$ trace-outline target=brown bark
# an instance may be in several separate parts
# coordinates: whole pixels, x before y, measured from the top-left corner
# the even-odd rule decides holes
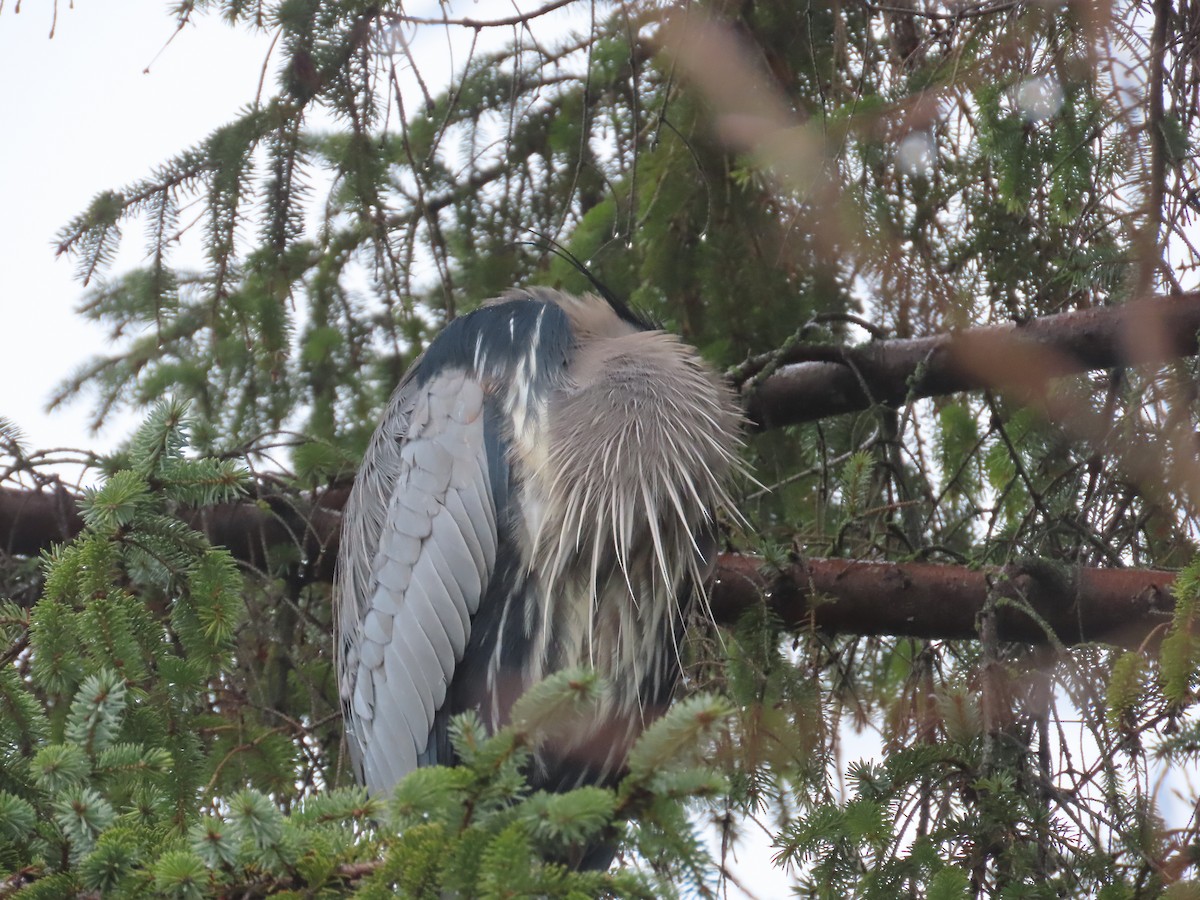
[[[1197,353],[1197,333],[1200,329],[1200,292],[1051,315],[1019,323],[975,328],[925,338],[877,341],[858,346],[800,345],[790,350],[783,366],[746,393],[747,416],[760,428],[768,429],[865,409],[876,403],[898,405],[916,399],[984,388],[1004,389],[1017,382],[1023,392],[1040,392],[1051,379],[1095,369],[1159,363]]]
[[[301,548],[301,558],[304,562],[304,577],[310,581],[331,582],[334,573],[341,518],[340,510],[348,495],[348,489],[337,488],[321,492],[312,500],[296,495],[277,494],[262,498],[255,504],[223,504],[182,516],[191,525],[204,533],[213,544],[228,548],[234,557],[257,569],[265,569],[269,547],[284,545]]]
[[[714,613],[719,622],[732,620],[756,603],[765,603],[792,629],[810,628],[828,633],[907,636],[931,639],[970,639],[978,636],[977,618],[992,590],[1003,600],[996,605],[997,637],[1007,641],[1073,644],[1098,641],[1134,648],[1159,636],[1175,609],[1170,589],[1176,575],[1162,570],[1097,568],[1059,569],[1042,562],[1000,570],[922,563],[865,562],[840,559],[809,559],[773,573],[764,572],[758,558],[728,554],[721,556],[711,598]]]
[[[302,547],[306,578],[316,581],[332,581],[341,509],[348,491],[334,488],[318,494],[315,499],[277,494],[263,497],[254,502],[221,504],[198,511],[182,511],[181,518],[193,527],[205,533],[212,544],[227,547],[237,559],[254,568],[266,567],[268,547],[287,545]],[[22,490],[0,486],[0,552],[18,556],[35,556],[55,543],[70,540],[82,530],[83,522],[77,510],[78,497],[64,490]]]
[[[1004,640],[1044,643],[1056,640],[1064,644],[1098,641],[1137,647],[1170,619],[1174,604],[1169,590],[1175,574],[1159,570],[1086,568],[1068,571],[1044,563],[1003,570],[920,563],[863,562],[840,559],[810,559],[773,573],[765,572],[760,558],[727,553],[720,556],[710,601],[718,621],[731,622],[753,606],[765,602],[791,629],[811,628],[829,633],[908,636],[932,639],[976,638],[976,618],[992,589],[1013,601],[998,604],[998,636]],[[311,506],[280,496],[242,504],[224,504],[184,518],[251,567],[262,568],[271,545],[302,546],[303,577],[314,582],[331,582],[338,548],[340,509],[348,492],[334,489],[321,494]],[[9,552],[30,555],[54,540],[66,540],[83,525],[70,509],[66,493],[0,490],[0,536]]]
[[[35,556],[54,543],[69,540],[82,529],[83,523],[77,511],[77,497],[63,489],[28,491],[0,486],[0,550],[8,554],[22,556]]]

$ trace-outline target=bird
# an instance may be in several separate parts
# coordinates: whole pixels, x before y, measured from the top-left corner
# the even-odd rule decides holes
[[[365,452],[343,514],[335,593],[335,654],[347,747],[356,774],[372,796],[388,797],[402,777],[420,766],[454,764],[449,723],[458,714],[473,710],[490,734],[506,725],[513,702],[538,681],[556,672],[586,666],[602,676],[608,687],[594,719],[533,756],[530,790],[566,791],[581,785],[615,786],[634,740],[668,707],[681,675],[679,648],[688,614],[704,601],[705,583],[715,564],[719,522],[737,515],[729,487],[738,471],[743,419],[730,389],[694,348],[639,316],[610,293],[570,294],[542,287],[509,290],[445,326],[409,368],[391,397]]]

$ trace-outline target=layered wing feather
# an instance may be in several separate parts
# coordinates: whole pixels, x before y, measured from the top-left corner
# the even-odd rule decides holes
[[[415,385],[403,398],[408,428],[402,433],[386,434],[356,490],[358,511],[372,504],[383,506],[375,551],[357,592],[356,622],[346,622],[343,608],[344,691],[353,722],[350,743],[369,789],[383,792],[416,766],[426,750],[437,711],[442,708],[456,668],[466,650],[471,622],[496,559],[496,512],[486,464],[484,393],[470,372],[450,371]]]
[[[454,322],[415,364],[397,390],[368,449],[344,514],[337,589],[338,667],[349,750],[363,781],[374,794],[384,794],[417,765],[448,761],[445,729],[449,716],[472,704],[459,698],[478,696],[477,686],[461,684],[464,677],[482,681],[478,660],[494,658],[499,636],[494,627],[474,627],[482,605],[485,624],[497,619],[516,586],[492,583],[498,557],[516,553],[510,504],[511,460],[531,435],[518,430],[535,428],[556,374],[565,370],[570,334],[561,313],[546,303],[522,298],[485,309]],[[459,665],[471,654],[473,665]]]

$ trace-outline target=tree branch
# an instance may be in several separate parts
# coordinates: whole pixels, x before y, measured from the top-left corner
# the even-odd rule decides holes
[[[537,9],[526,13],[515,14],[505,18],[489,20],[481,20],[468,17],[455,19],[412,16],[401,13],[390,13],[385,16],[393,22],[416,25],[428,25],[459,26],[479,30],[496,27],[524,26],[533,20],[569,5],[574,0],[554,0]]]
[[[23,490],[0,486],[0,552],[18,556],[36,556],[54,543],[68,541],[82,530],[83,524],[78,512],[77,497],[61,487],[54,490]]]
[[[971,639],[979,637],[977,621],[991,591],[997,591],[996,632],[1001,641],[1073,644],[1098,641],[1134,648],[1161,634],[1175,607],[1170,590],[1175,573],[1149,569],[1067,568],[1039,560],[1003,569],[916,563],[865,562],[841,559],[808,559],[773,573],[764,572],[761,559],[726,553],[720,557],[710,599],[717,621],[732,621],[749,608],[764,602],[790,628],[845,634],[908,636],[929,639]]]
[[[1051,379],[1095,369],[1158,363],[1197,353],[1197,333],[1200,329],[1200,292],[1057,314],[1012,324],[982,327],[917,339],[876,341],[853,347],[802,344],[791,347],[782,367],[745,393],[748,418],[761,430],[867,409],[874,404],[900,405],[912,400],[984,388],[1006,389],[1015,379],[1028,389],[1030,377],[1044,384]],[[1012,363],[1033,356],[1040,364],[1035,372]]]
[[[1169,621],[1175,604],[1169,590],[1175,574],[1159,570],[1085,568],[1070,570],[1040,560],[1003,570],[920,563],[863,562],[843,559],[810,559],[769,574],[758,557],[724,553],[719,559],[710,599],[717,621],[731,623],[750,608],[766,603],[788,627],[846,634],[911,636],[929,639],[968,639],[977,637],[976,618],[993,589],[1004,599],[997,609],[997,633],[1003,641],[1072,644],[1096,640],[1136,647]],[[302,546],[306,580],[332,582],[339,540],[340,512],[349,490],[332,488],[309,500],[276,494],[251,503],[221,505],[183,517],[252,568],[265,568],[268,548],[279,545]],[[56,540],[66,540],[83,526],[65,492],[0,490],[0,540],[8,552],[29,555]]]

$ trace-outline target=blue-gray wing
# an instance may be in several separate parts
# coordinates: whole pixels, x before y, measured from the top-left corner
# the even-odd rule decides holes
[[[419,765],[445,761],[445,720],[463,704],[448,702],[457,671],[476,678],[477,666],[460,666],[466,653],[489,657],[497,639],[495,628],[471,628],[478,612],[505,592],[490,588],[499,549],[512,544],[504,524],[508,519],[510,437],[515,416],[527,424],[550,388],[554,372],[564,369],[570,334],[556,307],[525,299],[490,307],[456,321],[434,342],[397,389],[368,448],[344,513],[336,592],[337,663],[349,751],[363,781],[374,795],[387,794],[398,780]],[[520,383],[521,413],[516,412],[505,386]],[[487,609],[482,621],[492,621],[497,611]],[[455,684],[460,696],[472,693]]]
[[[373,548],[366,559],[344,559],[339,568],[340,637],[343,703],[347,715],[349,746],[369,790],[384,793],[423,760],[437,711],[443,706],[456,668],[466,649],[475,613],[494,566],[497,545],[496,508],[488,471],[483,391],[477,379],[465,371],[451,371],[421,382],[410,381],[396,397],[366,457],[345,515],[343,548]]]

